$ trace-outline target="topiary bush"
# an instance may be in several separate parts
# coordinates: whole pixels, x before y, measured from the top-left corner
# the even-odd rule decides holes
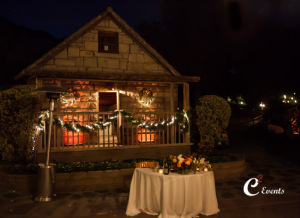
[[[223,131],[227,128],[231,114],[231,110],[230,106],[225,99],[215,95],[207,95],[200,98],[199,101],[198,106],[196,106],[197,120],[197,124],[199,132],[199,142],[198,144],[199,152],[204,155],[208,155],[212,152],[215,145],[218,140],[221,136],[222,131]]]
[[[20,85],[0,92],[0,153],[3,160],[18,162],[29,162],[33,156],[32,151],[33,145],[34,123],[36,123],[38,119],[38,114],[40,106],[39,102],[39,98],[37,94],[32,92],[33,88],[27,85]]]

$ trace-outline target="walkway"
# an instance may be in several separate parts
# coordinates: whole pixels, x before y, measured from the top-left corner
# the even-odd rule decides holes
[[[292,149],[289,152],[296,152],[295,148],[291,149],[289,145],[281,141],[267,140],[269,136],[259,135],[254,131],[243,131],[239,128],[231,130],[230,139],[230,145],[228,149],[223,150],[229,153],[234,153],[245,156],[248,164],[246,172],[242,178],[230,181],[216,182],[217,196],[221,213],[209,217],[240,218],[250,217],[253,218],[273,218],[277,217],[288,218],[299,217],[300,211],[300,174],[299,165],[295,164],[295,156],[291,155],[291,160],[279,152],[271,154],[273,143],[275,143],[274,149],[281,150]],[[126,217],[125,213],[128,199],[128,193],[124,192],[114,193],[106,193],[95,190],[82,192],[63,193],[59,193],[57,199],[48,203],[37,203],[31,200],[32,196],[30,194],[18,193],[12,190],[0,190],[0,217],[101,217],[105,218],[114,217]],[[284,190],[284,194],[279,195],[265,195],[261,193],[253,197],[246,196],[243,191],[244,184],[247,180],[258,176],[263,175],[262,183],[255,189],[251,190],[253,193],[261,190],[263,186],[269,189],[276,189],[280,188]],[[156,217],[142,213],[134,217]]]

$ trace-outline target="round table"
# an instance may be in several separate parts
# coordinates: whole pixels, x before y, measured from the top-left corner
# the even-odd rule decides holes
[[[130,188],[129,199],[126,214],[129,216],[134,216],[142,212],[153,215],[159,215],[159,218],[172,217],[193,217],[200,214],[207,215],[217,214],[219,212],[217,199],[216,196],[214,176],[213,171],[192,173],[186,175],[182,175],[177,173],[171,173],[167,175],[156,173],[151,168],[136,168],[133,175]]]

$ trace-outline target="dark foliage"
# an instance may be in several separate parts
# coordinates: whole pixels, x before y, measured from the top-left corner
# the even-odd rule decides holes
[[[212,153],[215,145],[220,138],[222,131],[226,130],[228,125],[231,114],[231,110],[230,106],[227,101],[222,98],[218,96],[212,95],[207,95],[199,98],[199,104],[196,108],[197,114],[197,123],[199,134],[199,144],[198,142],[199,149],[199,153],[206,156]]]
[[[33,88],[26,85],[16,86],[10,89],[1,92],[0,95],[0,152],[4,160],[19,162],[26,162],[30,161],[32,157],[33,139],[33,135],[35,130],[34,125],[38,120],[39,104],[39,98],[37,94],[32,92]]]
[[[159,158],[161,159],[139,159],[131,160],[115,161],[91,162],[60,162],[55,165],[55,169],[56,173],[64,173],[81,172],[96,171],[115,170],[135,168],[135,163],[137,162],[150,161],[154,161],[158,162],[161,167],[166,159]],[[25,165],[18,164],[16,165],[12,165],[5,167],[5,172],[12,174],[34,174],[38,173],[39,166],[35,164],[31,164]],[[225,155],[218,155],[216,156],[211,156],[207,158],[211,163],[215,163],[233,161],[237,160],[236,156],[229,155],[231,156]]]

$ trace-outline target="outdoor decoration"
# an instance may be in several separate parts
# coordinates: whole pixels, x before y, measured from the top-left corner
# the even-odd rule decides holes
[[[129,122],[133,125],[137,126],[144,129],[153,130],[164,129],[171,125],[179,124],[180,128],[182,132],[186,132],[188,130],[189,118],[189,113],[186,111],[178,112],[174,117],[167,121],[163,121],[154,123],[149,121],[144,120],[140,120],[134,119],[132,114],[124,110],[115,110],[111,117],[104,122],[98,122],[91,125],[82,125],[78,123],[76,124],[68,122],[64,122],[55,116],[53,118],[53,124],[58,126],[60,128],[65,128],[69,131],[76,132],[81,132],[88,133],[97,130],[102,130],[116,121],[119,111],[127,120]],[[39,118],[39,122],[36,128],[42,131],[43,127],[43,120],[49,120],[49,113],[45,111],[45,115],[41,114]],[[78,122],[77,120],[73,122]]]
[[[72,106],[75,102],[77,100],[80,98],[80,95],[77,89],[69,88],[68,88],[71,93],[63,94],[61,96],[61,102],[67,106]]]
[[[144,104],[146,106],[150,104],[153,100],[153,93],[150,89],[146,88],[143,88],[139,93],[139,99],[140,103]]]
[[[169,161],[171,164],[171,168],[179,173],[186,174],[190,172],[191,169],[195,174],[198,169],[199,171],[206,170],[204,171],[212,170],[211,164],[209,164],[209,161],[205,160],[205,158],[198,157],[198,158],[191,156],[186,156],[181,154],[177,156],[172,155],[169,157]]]

